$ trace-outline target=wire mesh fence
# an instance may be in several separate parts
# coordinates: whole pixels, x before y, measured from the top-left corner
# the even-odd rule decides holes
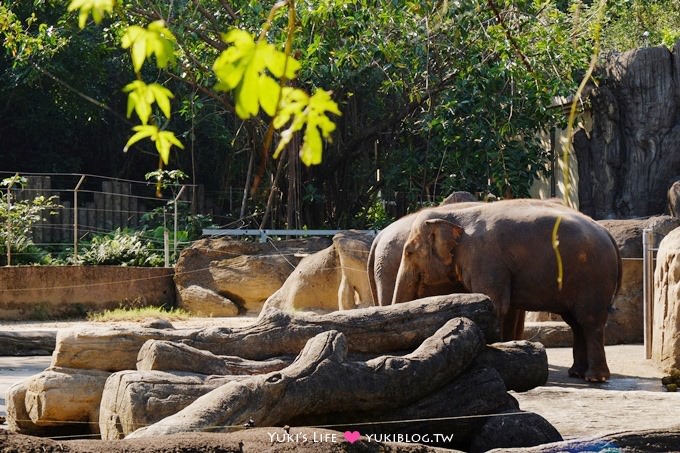
[[[171,238],[177,238],[177,216],[200,212],[204,202],[201,187],[193,185],[181,185],[171,186],[158,197],[155,181],[138,181],[84,174],[40,173],[20,173],[25,180],[23,184],[16,183],[9,187],[5,187],[2,196],[17,201],[32,200],[39,196],[53,197],[58,207],[45,212],[42,220],[32,226],[32,240],[35,245],[77,249],[79,242],[86,241],[93,236],[127,229],[136,230],[154,223],[163,225]],[[14,177],[16,173],[0,172],[0,180]],[[163,239],[155,239],[161,252],[164,248]]]

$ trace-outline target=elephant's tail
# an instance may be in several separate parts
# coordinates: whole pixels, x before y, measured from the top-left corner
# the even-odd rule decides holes
[[[378,241],[378,235],[374,239],[371,246],[367,263],[367,271],[373,305],[375,306],[379,305],[378,301],[378,297],[377,286],[375,278],[375,262],[376,248]]]
[[[618,245],[612,235],[607,231],[607,233],[613,245],[616,254],[617,262],[617,284],[610,303],[610,308],[613,308],[614,299],[618,293],[621,288],[622,284],[623,272],[622,260],[619,249]]]

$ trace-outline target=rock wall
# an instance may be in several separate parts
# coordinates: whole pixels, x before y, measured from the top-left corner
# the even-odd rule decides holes
[[[599,85],[591,91],[590,99],[592,107],[592,132],[580,131],[575,135],[573,145],[578,161],[580,210],[596,219],[640,217],[664,213],[666,208],[666,192],[671,183],[680,173],[680,63],[680,41],[671,51],[664,47],[643,48],[619,54],[610,54],[597,72]]]
[[[78,315],[82,316],[85,312],[117,308],[121,306],[175,306],[175,290],[173,280],[173,269],[111,266],[14,266],[12,267],[0,267],[0,318],[5,320],[54,318]]]

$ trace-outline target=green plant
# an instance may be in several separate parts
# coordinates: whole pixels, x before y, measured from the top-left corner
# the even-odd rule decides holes
[[[80,263],[88,265],[112,265],[153,267],[163,266],[164,262],[163,256],[155,251],[153,244],[149,241],[144,239],[141,232],[131,232],[124,230],[117,229],[110,234],[93,237],[89,245],[83,253],[79,255]]]
[[[47,220],[44,216],[46,212],[50,215],[56,215],[54,209],[62,207],[56,203],[57,196],[46,197],[41,195],[28,200],[17,200],[12,189],[16,187],[23,187],[27,182],[26,178],[17,175],[10,178],[6,178],[0,181],[0,187],[5,187],[5,193],[0,198],[0,249],[5,253],[7,266],[12,264],[12,254],[28,250],[33,245],[32,236],[32,230],[35,223]]]
[[[355,220],[361,225],[366,225],[367,228],[372,229],[381,229],[392,223],[395,219],[388,214],[385,208],[385,203],[381,200],[376,200],[370,205],[361,209]]]

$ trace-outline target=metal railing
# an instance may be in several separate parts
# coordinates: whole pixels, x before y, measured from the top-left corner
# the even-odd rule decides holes
[[[292,230],[282,229],[219,229],[207,228],[202,230],[203,236],[232,236],[236,237],[247,236],[258,237],[260,243],[265,243],[269,239],[273,237],[284,236],[302,237],[321,236],[333,236],[338,233],[346,230],[327,230],[315,229],[311,230],[303,229]],[[375,236],[380,230],[355,230],[357,231]]]
[[[655,246],[654,230],[650,228],[645,228],[642,233],[643,257],[643,318],[644,332],[643,332],[645,355],[645,359],[651,359],[652,353],[653,331],[653,326],[654,284],[654,267],[655,253],[658,249]]]

